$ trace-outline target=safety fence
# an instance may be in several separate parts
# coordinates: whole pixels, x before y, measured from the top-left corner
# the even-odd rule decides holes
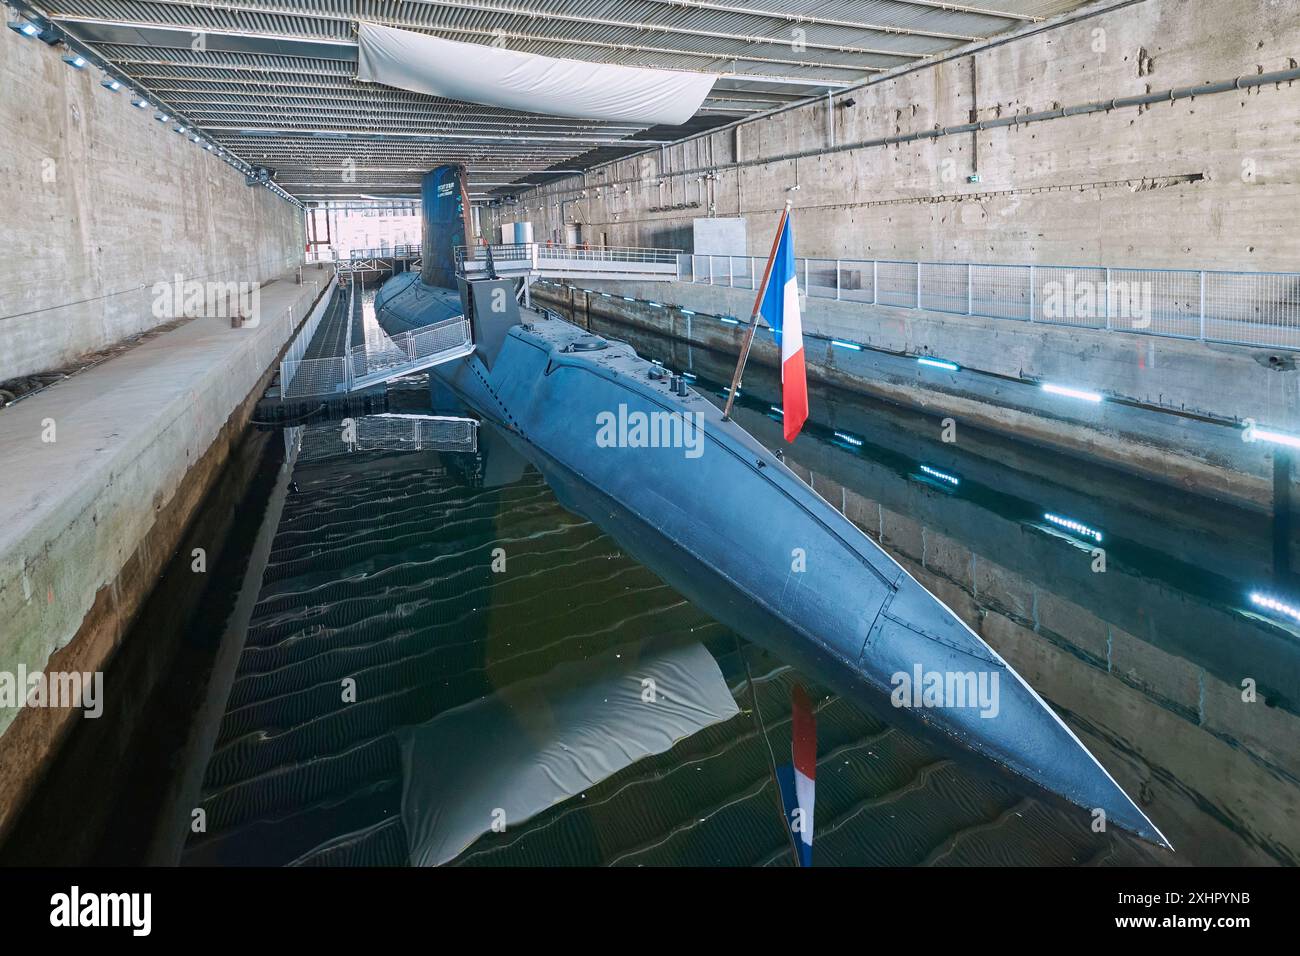
[[[365,388],[469,354],[474,349],[469,322],[463,315],[457,317],[384,339],[349,347],[343,355],[312,359],[286,359],[281,365],[281,392],[283,399],[337,395]]]
[[[1096,329],[1122,331],[1246,345],[1300,349],[1300,273],[1284,273],[908,261],[796,258],[796,273],[800,288],[808,297]],[[755,290],[761,282],[766,261],[763,257],[683,255],[678,258],[678,281]]]
[[[334,423],[287,428],[287,446],[293,450],[300,462],[316,461],[367,452],[409,452],[432,451],[447,453],[473,453],[477,451],[478,421],[470,418],[411,414],[385,413],[348,418]]]
[[[291,388],[296,375],[302,364],[303,357],[316,333],[322,320],[327,313],[338,288],[337,276],[334,276],[300,330],[293,338],[281,358],[280,369],[280,385],[283,395],[287,388]]]
[[[682,254],[681,250],[647,247],[592,246],[588,244],[533,243],[527,243],[457,246],[455,252],[457,264],[462,267],[467,260],[476,260],[482,265],[486,264],[489,248],[495,264],[527,262],[537,267],[547,261],[606,263],[631,263],[675,265]]]

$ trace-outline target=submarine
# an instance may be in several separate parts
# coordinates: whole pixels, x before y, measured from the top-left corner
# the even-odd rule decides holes
[[[454,401],[470,409],[516,453],[540,471],[564,507],[598,525],[635,558],[719,622],[813,676],[863,709],[935,742],[958,759],[983,758],[1036,791],[1062,799],[1157,845],[1173,849],[1167,839],[1056,713],[1002,657],[845,516],[822,498],[786,465],[679,376],[638,356],[632,347],[517,303],[515,279],[467,277],[457,273],[456,247],[471,250],[464,168],[442,165],[422,180],[424,234],[422,270],[390,278],[376,294],[376,320],[390,336],[464,315],[472,328],[475,352],[429,370],[435,409]]]

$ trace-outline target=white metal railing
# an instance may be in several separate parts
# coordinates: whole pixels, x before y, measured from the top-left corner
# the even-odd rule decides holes
[[[337,275],[334,275],[298,334],[294,336],[283,356],[280,365],[280,378],[282,394],[290,387],[302,364],[302,358],[316,332],[323,317],[328,310],[338,284]]]
[[[396,258],[409,258],[421,255],[421,246],[417,244],[400,244],[392,246],[384,246],[361,249],[343,248],[332,246],[320,246],[306,252],[306,260],[310,262],[342,262],[359,259]]]
[[[479,423],[476,419],[442,416],[385,413],[374,415],[365,415],[331,425],[291,426],[284,429],[286,460],[292,463],[318,461],[365,452],[409,452],[436,451],[446,453],[475,453],[478,447],[477,436]]]
[[[574,259],[584,261],[675,264],[681,250],[647,247],[594,247],[587,245],[558,245],[535,243],[538,259]]]
[[[476,269],[485,269],[489,248],[494,264],[507,268],[520,263],[528,263],[532,269],[543,269],[546,262],[617,263],[630,263],[676,267],[681,250],[646,247],[626,247],[592,246],[588,244],[561,244],[532,242],[528,243],[457,246],[455,252],[457,266],[463,273],[467,261],[474,261]]]
[[[281,394],[284,399],[337,395],[364,388],[470,354],[474,348],[469,322],[464,316],[457,316],[441,322],[366,344],[348,347],[343,355],[312,359],[301,359],[302,351],[292,360],[287,359],[281,366]]]
[[[417,244],[402,244],[389,247],[382,247],[363,249],[353,249],[345,250],[345,254],[339,256],[340,260],[349,259],[404,258],[408,258],[421,255],[421,246]]]
[[[796,271],[800,287],[810,297],[888,306],[1248,345],[1300,349],[1300,273],[1280,273],[885,260],[797,258]],[[682,255],[677,258],[678,281],[756,290],[767,260],[758,256]]]

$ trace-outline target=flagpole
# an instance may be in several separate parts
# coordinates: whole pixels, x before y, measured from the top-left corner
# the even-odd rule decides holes
[[[759,285],[750,319],[750,323],[742,347],[722,416],[724,421],[729,419],[732,407],[740,386],[742,376],[757,328],[757,323],[761,310],[761,306],[785,224],[792,205],[792,199],[787,199],[778,225],[761,284]]]

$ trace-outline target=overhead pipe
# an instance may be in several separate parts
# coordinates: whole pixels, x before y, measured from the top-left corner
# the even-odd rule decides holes
[[[819,156],[830,153],[893,145],[1000,128],[1017,127],[1034,123],[1124,108],[1145,106],[1295,81],[1300,78],[1300,67],[1285,70],[1240,76],[1233,79],[1069,106],[950,126],[940,127],[909,133],[773,155],[744,161],[719,164],[714,168],[721,170],[744,168]],[[682,170],[686,173],[705,172],[704,167]],[[630,182],[635,183],[642,180],[619,180],[614,183]]]

